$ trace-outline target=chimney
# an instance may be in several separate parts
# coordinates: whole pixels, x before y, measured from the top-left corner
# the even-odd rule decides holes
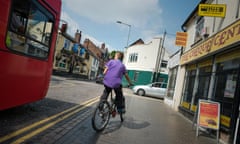
[[[78,29],[75,34],[75,41],[80,44],[81,40],[81,30],[80,33]]]
[[[88,50],[90,41],[89,39],[85,39],[84,42],[84,44],[83,44],[85,48],[87,48]]]
[[[105,43],[102,43],[101,48],[101,49],[105,49]]]
[[[62,24],[61,27],[61,31],[62,33],[66,33],[67,29],[67,24]]]

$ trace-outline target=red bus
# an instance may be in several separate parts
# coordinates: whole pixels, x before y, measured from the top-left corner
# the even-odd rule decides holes
[[[59,21],[60,21],[61,5],[62,4],[61,0],[0,0],[0,110],[2,110],[14,107],[39,100],[45,97],[47,92],[52,72],[52,68],[55,45],[57,37]]]

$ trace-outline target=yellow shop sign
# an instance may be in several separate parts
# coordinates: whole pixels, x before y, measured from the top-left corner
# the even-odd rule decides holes
[[[201,16],[217,17],[225,17],[226,11],[226,4],[199,4],[198,11],[198,15]]]
[[[180,63],[181,65],[197,59],[208,54],[210,54],[229,45],[239,42],[240,36],[240,20],[237,21],[228,27],[224,29],[218,33],[212,36],[205,41],[197,45],[190,50],[184,53],[181,57]]]

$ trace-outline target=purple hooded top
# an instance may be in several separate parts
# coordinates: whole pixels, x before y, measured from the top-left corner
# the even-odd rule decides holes
[[[122,81],[122,78],[123,76],[126,72],[126,68],[124,64],[119,60],[111,60],[105,65],[108,69],[104,77],[103,83],[107,86],[113,88],[117,88],[121,85]]]

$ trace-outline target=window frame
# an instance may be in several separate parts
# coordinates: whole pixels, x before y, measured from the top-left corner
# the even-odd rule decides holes
[[[194,97],[193,95],[195,83],[195,81],[197,77],[197,70],[195,67],[194,69],[190,69],[186,71],[185,79],[184,88],[182,96],[182,101],[181,99],[182,104],[184,103],[188,105],[189,106],[184,108],[187,108],[189,110],[191,109],[190,105],[191,105],[193,97]],[[189,87],[190,86],[192,87]]]
[[[205,20],[204,17],[200,16],[202,17],[198,17],[196,21],[195,33],[194,38],[194,42],[198,42],[198,41],[202,40],[202,38],[201,33],[204,28],[204,24]]]
[[[30,0],[20,1],[23,2],[28,3],[28,5],[26,9],[22,10],[18,10],[16,9],[21,9],[21,6],[17,7],[18,0],[12,0],[11,10],[9,14],[9,18],[6,37],[6,47],[11,51],[14,53],[23,55],[28,57],[35,58],[40,60],[44,60],[48,59],[52,43],[51,44],[52,39],[55,22],[55,19],[53,14],[39,3],[36,1],[28,1]],[[18,11],[19,17],[21,19],[22,25],[24,28],[24,32],[22,33],[15,31],[11,29],[12,21],[13,23],[12,18],[13,14]],[[39,40],[35,37],[33,37],[29,34],[39,31],[38,37],[41,40]],[[36,22],[34,23],[36,24],[32,23],[31,28],[36,30],[35,31],[33,30],[29,31],[30,22]],[[32,9],[34,9],[35,13],[34,17],[30,14]],[[21,40],[20,40],[15,38],[21,38]],[[18,43],[17,44],[14,42],[18,41]]]

